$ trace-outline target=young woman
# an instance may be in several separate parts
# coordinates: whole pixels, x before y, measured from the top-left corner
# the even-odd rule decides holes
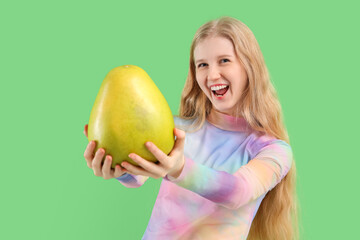
[[[281,106],[271,81],[259,46],[251,30],[239,20],[229,17],[223,17],[204,24],[197,31],[191,44],[189,72],[182,95],[179,116],[174,117],[176,127],[174,133],[176,137],[175,146],[168,156],[151,143],[147,147],[159,161],[158,165],[147,161],[134,153],[128,156],[140,165],[136,166],[124,162],[114,170],[110,168],[111,156],[107,156],[102,167],[105,150],[99,149],[94,155],[95,143],[90,142],[84,154],[88,166],[93,169],[95,175],[107,179],[114,178],[127,187],[140,187],[148,177],[163,178],[158,196],[147,228],[142,239],[234,239],[289,240],[298,238],[297,223],[297,210],[295,184],[295,164],[287,132],[282,119]]]

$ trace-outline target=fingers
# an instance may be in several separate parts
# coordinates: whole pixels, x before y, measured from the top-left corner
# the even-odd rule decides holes
[[[118,165],[116,165],[114,172],[114,178],[117,178],[121,176],[127,172],[124,170],[127,170],[123,168]]]
[[[107,155],[104,161],[104,164],[102,165],[103,160],[105,155],[105,151],[103,148],[99,148],[94,155],[94,150],[96,146],[96,142],[91,140],[88,144],[84,153],[84,157],[87,163],[87,166],[93,170],[95,176],[103,177],[105,179],[115,178],[119,177],[125,173],[126,173],[126,169],[123,168],[118,165],[117,164],[115,170],[111,168],[112,162],[112,156],[111,155]],[[87,136],[87,125],[85,125],[84,134],[86,133]]]
[[[186,133],[184,133],[186,132],[182,130],[177,128],[174,128],[174,132],[177,137],[181,138],[185,138]]]
[[[146,142],[146,144],[145,144],[147,148],[154,156],[159,162],[163,162],[167,160],[168,156],[154,144],[151,142]]]
[[[158,179],[159,177],[149,172],[144,170],[143,168],[136,166],[133,165],[127,162],[122,162],[122,164],[121,165],[126,169],[126,173],[127,172],[134,175],[139,175],[153,177],[151,178]]]
[[[101,148],[99,148],[96,153],[94,158],[92,162],[92,167],[94,174],[94,175],[98,176],[102,176],[101,164],[104,156],[105,154],[105,150]]]
[[[154,163],[146,160],[139,156],[139,155],[132,153],[128,155],[130,156],[129,157],[135,162],[143,169],[140,170],[144,170],[148,172],[148,173],[152,173],[153,175],[152,177],[156,176],[163,177],[167,174],[162,172],[163,169]]]
[[[112,178],[113,174],[113,172],[115,171],[111,170],[111,166],[112,158],[110,155],[107,155],[105,161],[104,160],[104,165],[102,167],[102,174],[104,179],[108,179]]]
[[[183,151],[183,150],[185,143],[185,136],[186,136],[185,132],[179,129],[175,128],[174,129],[174,133],[176,137],[176,140],[174,145],[173,150],[170,155],[171,156],[175,155],[179,151]]]
[[[96,145],[94,141],[90,141],[88,144],[86,149],[84,153],[84,158],[86,159],[87,165],[90,168],[92,168],[92,161],[94,157],[94,154],[93,156],[95,145]]]
[[[88,124],[86,124],[84,128],[84,133],[87,138],[88,136]]]
[[[122,168],[118,165],[116,165],[115,170],[111,169],[112,157],[113,156],[107,155],[105,161],[104,160],[104,164],[102,167],[102,176],[104,179],[108,179],[115,178],[119,177],[125,173],[126,173],[125,169]]]

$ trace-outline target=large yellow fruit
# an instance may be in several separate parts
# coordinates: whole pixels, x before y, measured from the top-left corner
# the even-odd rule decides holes
[[[145,142],[150,141],[152,142],[165,153],[169,154],[174,145],[174,122],[172,114],[167,102],[162,94],[155,84],[144,70],[137,66],[131,65],[124,65],[112,69],[106,76],[102,83],[91,112],[88,127],[88,141],[96,140],[97,144],[95,151],[100,148],[105,149],[106,153],[112,156],[112,169],[123,161],[127,161],[135,165],[138,165],[127,156],[131,153],[135,153],[149,161],[156,162],[157,160],[145,146]]]

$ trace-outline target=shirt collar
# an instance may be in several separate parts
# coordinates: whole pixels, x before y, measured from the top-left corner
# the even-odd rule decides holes
[[[250,126],[247,122],[244,117],[236,117],[222,113],[212,108],[210,113],[207,117],[207,122],[211,124],[220,129],[229,131],[246,132],[250,131],[251,127]]]

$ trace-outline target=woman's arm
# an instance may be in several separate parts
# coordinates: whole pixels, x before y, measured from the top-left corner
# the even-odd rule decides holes
[[[175,179],[168,176],[165,177],[166,180],[173,182],[180,186],[196,193],[209,200],[231,209],[235,209],[240,207],[249,202],[253,201],[263,194],[269,191],[279,183],[288,172],[292,163],[292,151],[289,145],[285,141],[274,139],[276,140],[268,141],[266,145],[261,147],[257,152],[256,156],[245,165],[241,167],[233,174],[228,173],[224,171],[219,171],[195,162],[189,158],[185,158],[185,165],[179,177]]]

